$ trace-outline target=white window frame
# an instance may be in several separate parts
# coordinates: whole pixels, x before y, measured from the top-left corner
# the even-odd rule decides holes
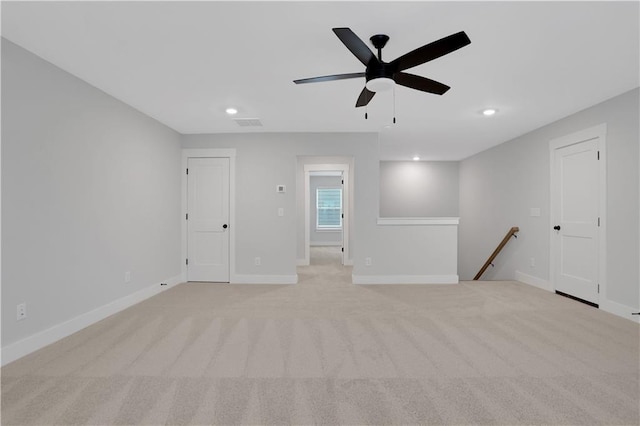
[[[315,225],[316,231],[321,232],[333,231],[334,232],[343,230],[343,219],[342,215],[343,207],[343,192],[342,188],[333,186],[325,186],[323,187],[317,187],[316,190],[316,227]],[[340,226],[324,226],[319,224],[319,215],[320,209],[318,206],[318,202],[320,190],[338,190],[340,193],[340,206],[335,210],[339,210],[340,214],[339,216],[340,222]]]

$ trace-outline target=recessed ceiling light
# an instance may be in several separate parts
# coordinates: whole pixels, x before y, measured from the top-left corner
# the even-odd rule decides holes
[[[498,110],[491,108],[489,108],[482,111],[482,114],[486,116],[490,116],[494,115],[497,111]]]
[[[420,157],[416,155],[414,157],[413,155],[413,160],[415,161],[419,161],[420,159]]]
[[[236,108],[230,107],[226,109],[226,113],[230,115],[233,115],[237,114],[238,110]]]

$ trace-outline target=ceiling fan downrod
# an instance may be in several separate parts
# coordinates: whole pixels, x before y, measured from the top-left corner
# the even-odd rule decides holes
[[[378,59],[381,63],[382,61],[381,52],[382,48],[384,48],[389,39],[389,36],[384,34],[378,34],[371,36],[370,39],[374,47],[377,49],[378,53]]]

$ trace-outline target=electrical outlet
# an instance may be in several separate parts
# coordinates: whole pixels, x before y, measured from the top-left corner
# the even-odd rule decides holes
[[[17,305],[17,319],[18,321],[26,319],[27,315],[26,307],[26,303],[22,303]]]
[[[365,266],[371,266],[372,264],[372,259],[370,257],[366,257],[365,260]]]
[[[255,266],[260,266],[261,264],[261,258],[259,257],[255,257],[254,262]]]
[[[131,281],[131,273],[132,272],[128,271],[126,273],[125,271],[125,275],[124,282],[126,283],[130,283]]]

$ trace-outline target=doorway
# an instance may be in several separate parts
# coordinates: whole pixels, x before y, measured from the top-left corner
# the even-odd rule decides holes
[[[322,251],[324,258],[330,258],[332,249],[337,252],[342,265],[346,264],[349,256],[349,164],[304,164],[304,216],[305,220],[304,231],[304,258],[303,265],[311,265],[311,246],[322,247],[322,250],[316,250],[319,255]]]
[[[310,265],[335,263],[344,264],[342,256],[344,219],[343,208],[343,171],[311,171],[309,176],[310,184],[310,202],[309,219],[310,225],[309,229],[310,237]]]
[[[551,196],[550,275],[553,287],[557,293],[571,297],[595,306],[600,304],[600,293],[604,291],[605,247],[604,236],[606,196],[606,171],[605,148],[606,126],[602,125],[550,141],[551,169]]]

